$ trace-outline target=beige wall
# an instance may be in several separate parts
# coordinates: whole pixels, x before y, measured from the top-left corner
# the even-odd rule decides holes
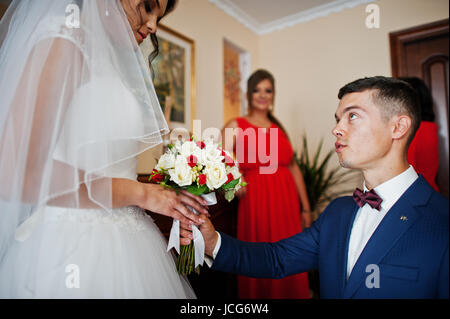
[[[202,120],[202,130],[211,127],[221,128],[223,124],[223,44],[224,37],[250,54],[252,66],[258,58],[258,36],[234,19],[212,4],[207,0],[180,0],[176,10],[165,18],[161,23],[195,41],[195,60],[196,92],[195,119]],[[138,164],[138,173],[150,172],[154,165],[154,158],[162,148],[158,147],[141,155]]]
[[[339,88],[351,81],[361,77],[379,75],[391,76],[388,32],[400,30],[414,26],[448,18],[449,0],[382,0],[374,2],[380,6],[380,29],[369,29],[364,26],[367,14],[363,5],[275,32],[260,37],[259,56],[259,67],[267,68],[273,73],[277,81],[277,91],[275,109],[275,114],[286,127],[296,150],[300,148],[301,135],[306,131],[311,145],[314,149],[321,137],[325,140],[325,150],[334,149],[334,139],[331,134],[331,130],[335,123],[334,115],[338,102],[337,95]],[[333,157],[332,164],[337,163],[337,158]]]

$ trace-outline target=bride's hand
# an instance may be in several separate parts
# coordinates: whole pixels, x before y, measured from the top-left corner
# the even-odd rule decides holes
[[[207,202],[200,197],[192,194],[186,191],[178,191],[178,195],[175,190],[168,189],[156,184],[143,184],[144,192],[140,207],[147,210],[179,220],[184,223],[192,223],[197,225],[202,224],[204,220],[201,215],[197,215],[185,206],[188,205],[201,213],[208,215],[208,212],[206,208]]]

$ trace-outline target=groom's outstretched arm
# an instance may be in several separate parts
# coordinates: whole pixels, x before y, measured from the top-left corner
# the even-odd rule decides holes
[[[293,236],[274,243],[255,243],[243,242],[220,232],[221,240],[220,248],[212,266],[212,269],[258,278],[279,278],[311,270],[317,268],[318,264],[320,226],[323,219],[320,218],[308,228]]]

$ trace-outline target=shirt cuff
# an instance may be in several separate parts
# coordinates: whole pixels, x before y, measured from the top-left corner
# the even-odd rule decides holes
[[[205,259],[204,259],[206,264],[210,267],[212,266],[213,262],[216,257],[221,245],[221,239],[220,232],[219,234],[216,230],[218,237],[215,247],[213,251],[213,255],[212,257],[205,255]]]

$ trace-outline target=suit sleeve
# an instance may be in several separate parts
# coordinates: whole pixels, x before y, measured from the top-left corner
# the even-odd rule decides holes
[[[302,232],[290,237],[274,243],[256,243],[244,242],[221,233],[221,246],[212,266],[212,269],[258,278],[279,278],[311,270],[317,268],[318,264],[319,244],[320,227],[323,221],[323,213],[317,221],[312,224],[310,228],[306,228]]]

